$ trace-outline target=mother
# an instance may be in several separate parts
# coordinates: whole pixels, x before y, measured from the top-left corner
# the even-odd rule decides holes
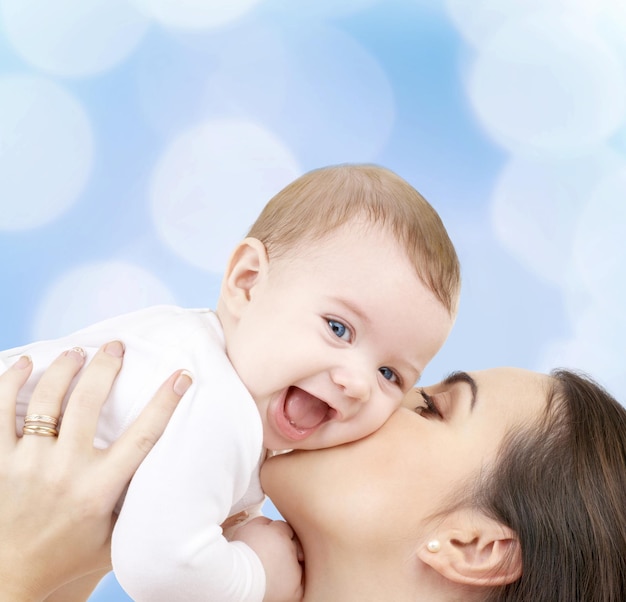
[[[415,392],[378,432],[363,440],[333,449],[278,455],[265,463],[262,476],[266,490],[300,537],[305,557],[305,601],[441,601],[624,602],[626,593],[626,411],[602,389],[587,378],[563,370],[548,376],[515,369],[497,369],[473,373],[455,373],[438,385]],[[19,516],[43,514],[54,535],[29,548],[11,575],[4,571],[1,588],[33,582],[43,585],[33,595],[2,597],[13,602],[43,599],[42,593],[59,585],[40,562],[46,556],[83,558],[80,540],[66,541],[80,519],[59,521],[47,495],[41,495],[41,483],[28,473],[21,481],[14,478],[7,493],[20,489],[23,501]],[[15,524],[16,508],[2,512],[3,548],[16,550],[24,540],[24,522]],[[46,461],[54,442],[30,436],[31,455],[39,445],[40,475],[50,468]],[[106,397],[111,375],[95,367],[88,376],[90,388]],[[48,392],[63,392],[68,383],[53,374],[47,384]],[[114,500],[100,510],[103,524],[109,529]],[[5,411],[16,382],[2,393]],[[98,481],[101,490],[112,477],[101,472]],[[0,386],[14,376],[11,370],[0,378]],[[35,484],[38,497],[27,497]]]
[[[305,601],[416,601],[623,602],[626,598],[626,410],[592,380],[568,371],[556,371],[550,376],[509,368],[451,375],[443,383],[413,394],[380,430],[361,441],[333,449],[277,456],[265,463],[262,474],[263,487],[300,537],[305,557]]]

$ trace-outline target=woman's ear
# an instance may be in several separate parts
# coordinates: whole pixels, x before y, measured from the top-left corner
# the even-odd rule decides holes
[[[480,586],[499,586],[514,582],[521,577],[522,571],[521,547],[516,535],[511,529],[480,513],[466,510],[451,513],[433,533],[432,539],[422,544],[418,550],[418,558],[450,581],[461,584]]]
[[[239,317],[251,298],[253,289],[259,285],[268,275],[269,261],[266,248],[259,239],[247,237],[236,246],[229,259],[223,279],[220,295],[220,299],[232,316]]]

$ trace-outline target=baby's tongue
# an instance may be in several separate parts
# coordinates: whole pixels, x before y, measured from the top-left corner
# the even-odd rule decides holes
[[[296,387],[292,387],[289,391],[285,406],[285,414],[291,424],[298,428],[307,429],[312,428],[320,424],[326,416],[329,406],[321,400]]]

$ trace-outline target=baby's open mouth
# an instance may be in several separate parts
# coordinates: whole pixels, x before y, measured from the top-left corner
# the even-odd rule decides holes
[[[285,398],[284,409],[284,416],[292,427],[301,431],[308,431],[317,427],[331,418],[336,412],[327,403],[297,387],[290,387]]]

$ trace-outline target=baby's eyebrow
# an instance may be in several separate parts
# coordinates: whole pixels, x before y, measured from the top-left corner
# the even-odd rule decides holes
[[[347,308],[350,312],[354,314],[362,321],[367,325],[371,324],[371,317],[364,312],[358,305],[351,300],[346,298],[338,297],[335,301]]]

